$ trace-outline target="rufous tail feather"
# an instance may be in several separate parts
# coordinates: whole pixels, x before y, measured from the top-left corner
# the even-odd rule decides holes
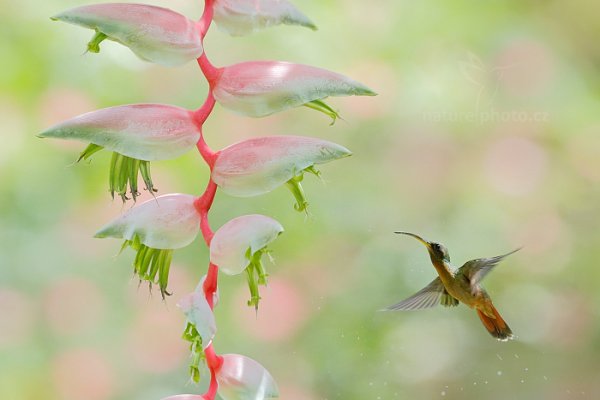
[[[476,310],[484,326],[490,334],[499,340],[504,341],[510,340],[514,337],[510,328],[500,315],[496,309],[492,304],[491,308],[495,318],[489,317],[479,310]]]

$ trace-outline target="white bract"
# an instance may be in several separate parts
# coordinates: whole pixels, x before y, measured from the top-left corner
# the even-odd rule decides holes
[[[334,143],[314,138],[294,136],[269,136],[249,139],[232,145],[224,149],[219,153],[212,172],[212,178],[223,191],[231,195],[241,197],[248,197],[267,193],[297,176],[310,167],[345,157],[350,156],[351,152],[344,147]]]
[[[306,105],[326,98],[330,96],[375,95],[373,91],[364,85],[343,75],[323,69],[305,65],[285,62],[265,61],[254,61],[237,64],[223,68],[213,87],[213,94],[216,100],[223,106],[231,110],[244,115],[254,117],[262,117],[291,108]]]
[[[216,333],[217,329],[215,318],[213,313],[206,299],[203,289],[203,284],[207,276],[204,276],[201,280],[195,291],[181,298],[177,305],[183,312],[186,316],[188,322],[194,325],[202,340],[202,345],[203,349],[209,346]]]
[[[245,356],[234,354],[226,354],[222,356],[224,362],[216,376],[219,384],[218,393],[224,400],[261,400],[275,398],[279,397],[279,391],[276,383],[268,371],[261,365],[257,362]]]
[[[118,42],[128,47],[139,57],[145,60],[167,66],[177,66],[202,56],[203,50],[197,23],[174,11],[164,8],[141,4],[113,3],[95,4],[74,8],[53,16],[53,19],[96,30],[96,34],[88,45],[88,50],[92,52],[99,52],[99,43],[106,39]]]
[[[58,124],[41,133],[39,137],[46,137],[66,139],[74,139],[95,144],[129,157],[141,160],[151,161],[175,158],[194,148],[200,136],[199,127],[194,123],[192,112],[188,110],[174,106],[158,104],[135,104],[107,108],[87,113]]]
[[[234,36],[239,36],[246,35],[264,28],[281,24],[292,25],[300,25],[311,29],[316,30],[316,25],[306,16],[302,13],[290,2],[286,0],[215,0],[214,7],[214,19],[220,29]]]
[[[168,194],[147,201],[130,209],[113,221],[105,226],[96,233],[95,237],[100,238],[110,237],[123,239],[133,242],[136,236],[142,244],[152,249],[177,249],[189,245],[196,237],[199,231],[200,217],[194,206],[195,197],[187,194]]]
[[[234,275],[242,273],[249,265],[253,256],[278,237],[284,230],[280,223],[273,219],[262,215],[246,215],[234,219],[228,222],[217,231],[212,239],[210,247],[210,259],[212,263],[218,266],[220,271],[230,275]]]

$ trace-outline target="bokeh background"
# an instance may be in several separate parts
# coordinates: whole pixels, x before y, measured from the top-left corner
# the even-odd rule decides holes
[[[407,0],[343,1],[296,0],[296,4],[320,26],[318,31],[282,26],[242,38],[231,38],[213,27],[206,38],[206,53],[217,66],[252,59],[278,59],[321,66],[352,76],[379,92],[379,97],[331,99],[345,119],[330,128],[326,117],[307,109],[295,109],[262,120],[239,117],[217,106],[204,131],[214,149],[257,135],[290,134],[316,136],[342,144],[355,151],[353,157],[322,167],[324,183],[307,176],[305,187],[311,204],[309,217],[293,211],[293,197],[283,188],[258,198],[240,199],[218,194],[210,219],[214,227],[245,213],[263,213],[278,219],[287,230],[273,246],[276,263],[267,267],[272,275],[258,314],[246,306],[247,288],[242,276],[221,278],[221,302],[216,312],[219,330],[215,343],[216,351],[247,354],[268,367],[280,385],[283,400],[336,399],[600,399],[599,249],[600,175],[600,90],[599,3],[594,1],[411,1]],[[124,103],[161,102],[196,109],[204,100],[208,86],[194,63],[173,70],[140,62],[126,49],[107,41],[99,55],[82,55],[92,32],[48,20],[49,15],[87,2],[75,0],[0,0],[0,400],[148,400],[178,393],[202,393],[187,378],[188,347],[180,338],[185,321],[175,305],[178,297],[192,290],[206,269],[207,252],[200,240],[176,254],[170,284],[175,294],[165,302],[132,279],[130,250],[116,258],[120,242],[91,239],[96,229],[126,209],[107,195],[107,154],[97,154],[91,163],[72,164],[85,144],[37,139],[34,135],[52,124],[90,110]],[[487,334],[473,311],[464,307],[403,313],[383,313],[376,311],[413,293],[435,277],[424,249],[416,241],[391,233],[402,228],[446,244],[456,265],[475,257],[497,255],[523,245],[523,250],[505,260],[485,281],[489,292],[518,337],[515,341],[500,344]],[[155,182],[161,192],[202,193],[208,173],[198,154],[191,153],[177,160],[153,163]],[[196,19],[201,14],[201,1],[148,1],[167,6]]]

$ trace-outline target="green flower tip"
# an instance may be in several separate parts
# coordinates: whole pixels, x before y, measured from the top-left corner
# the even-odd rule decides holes
[[[328,116],[332,119],[330,126],[334,125],[338,118],[342,119],[338,112],[329,106],[328,104],[321,100],[314,100],[304,104],[307,107],[323,113]]]
[[[294,204],[294,209],[299,212],[303,212],[308,213],[308,202],[303,188],[301,185],[301,181],[303,180],[305,172],[308,172],[316,176],[317,178],[322,179],[321,172],[317,170],[314,166],[310,166],[305,169],[299,174],[295,176],[286,182],[286,186],[292,193],[296,201],[296,204]],[[351,153],[343,156],[350,156]]]
[[[252,254],[251,248],[248,248],[246,254],[246,258],[250,261],[246,269],[247,276],[247,280],[251,297],[250,298],[247,303],[248,306],[253,306],[257,312],[258,310],[259,303],[261,299],[259,292],[259,286],[266,286],[268,275],[262,263],[262,258],[263,254],[270,254],[266,246]]]
[[[355,94],[361,96],[376,96],[379,94],[366,86],[361,86],[357,88]]]
[[[150,290],[152,290],[152,285],[155,284],[159,286],[162,297],[164,301],[166,297],[172,295],[167,291],[168,281],[168,277],[173,255],[173,250],[169,249],[157,249],[151,248],[141,243],[139,236],[135,235],[132,240],[126,240],[122,246],[121,251],[130,246],[137,253],[133,263],[134,270],[134,274],[138,276],[140,280],[140,284],[144,281],[149,283]],[[103,232],[99,232],[95,237],[105,237],[99,235]]]

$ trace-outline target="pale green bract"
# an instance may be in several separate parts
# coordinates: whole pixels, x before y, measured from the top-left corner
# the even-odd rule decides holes
[[[280,223],[273,219],[262,215],[250,215],[242,216],[231,220],[224,225],[216,232],[211,241],[210,248],[210,259],[212,263],[218,266],[220,271],[229,275],[234,275],[242,273],[249,265],[253,256],[277,238],[284,230]]]
[[[222,366],[216,376],[219,385],[218,389],[218,393],[223,400],[264,400],[279,397],[279,390],[276,383],[271,375],[264,367],[254,360],[244,356],[236,354],[224,354]]]
[[[282,24],[303,26],[315,30],[317,29],[316,25],[305,15],[296,8],[291,2],[284,0],[215,0],[214,7],[214,19],[220,29],[228,33],[233,36],[243,36],[268,27]]]
[[[174,11],[164,8],[141,4],[113,3],[95,4],[74,8],[55,15],[51,19],[61,21],[95,30],[96,33],[88,45],[88,51],[97,53],[100,49],[99,44],[106,39],[118,42],[128,47],[139,57],[148,61],[167,66],[177,66],[196,59],[202,55],[203,49],[197,23]]]
[[[195,197],[187,194],[167,194],[145,202],[128,210],[122,215],[102,228],[96,233],[95,237],[100,238],[110,237],[124,239],[128,241],[134,241],[137,237],[140,243],[152,249],[175,249],[182,248],[190,244],[196,237],[199,231],[200,217],[194,206]]]
[[[239,197],[251,197],[269,192],[314,166],[352,155],[349,150],[342,146],[331,142],[315,138],[294,136],[269,136],[249,139],[232,145],[224,149],[219,153],[212,172],[212,178],[225,193]]]
[[[81,115],[60,123],[46,130],[38,136],[44,138],[73,139],[94,144],[126,156],[140,160],[151,161],[170,159],[175,158],[194,148],[200,136],[199,127],[194,123],[191,111],[174,106],[159,104],[133,104],[106,108]]]

